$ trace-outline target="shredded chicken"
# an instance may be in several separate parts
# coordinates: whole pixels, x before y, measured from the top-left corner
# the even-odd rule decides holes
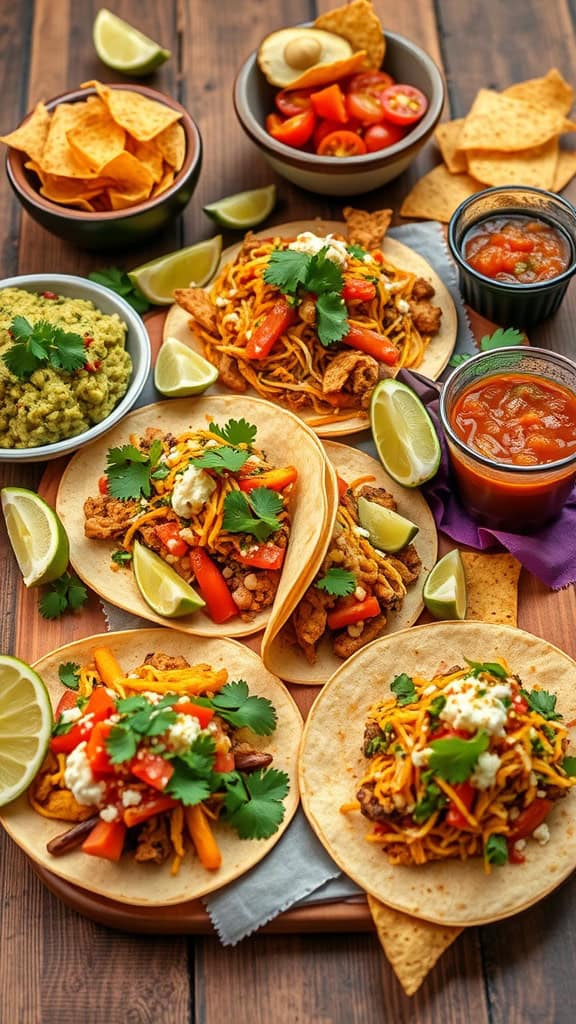
[[[302,649],[310,664],[314,664],[316,657],[315,646],[323,635],[326,629],[326,623],[328,610],[335,602],[335,598],[311,585],[297,606],[292,617],[292,622],[297,642]]]
[[[397,503],[393,495],[384,488],[365,485],[358,490],[358,497],[362,497],[369,501],[392,511],[397,511]]]
[[[215,307],[206,292],[200,288],[191,287],[184,289],[177,289],[173,292],[176,303],[192,316],[196,322],[213,336],[218,338],[218,333]]]
[[[396,568],[401,576],[406,587],[416,581],[420,574],[422,567],[421,560],[413,544],[409,544],[394,556],[389,554],[388,558],[389,562]]]
[[[358,637],[353,637],[348,634],[347,629],[335,636],[333,646],[334,652],[337,656],[345,659],[382,634],[386,626],[387,620],[386,615],[382,614],[364,621],[364,628]]]
[[[439,331],[441,323],[442,313],[441,308],[433,305],[427,301],[409,301],[411,317],[416,328],[422,335],[434,335]]]
[[[435,290],[432,284],[424,278],[417,278],[412,289],[412,298],[415,300],[423,300],[430,299],[435,294]]]
[[[372,212],[357,210],[346,206],[342,212],[347,225],[349,242],[360,245],[367,250],[377,248],[381,243],[389,227],[393,214],[393,210],[388,209]]]
[[[87,538],[94,539],[109,539],[121,537],[126,531],[139,510],[139,504],[133,500],[121,500],[107,496],[89,497],[84,504],[84,514],[85,518],[84,531]]]
[[[324,374],[322,386],[324,394],[341,393],[345,387],[357,398],[359,406],[363,409],[368,408],[372,392],[378,380],[378,362],[370,356],[357,352],[351,351],[339,353],[327,368]]]
[[[156,815],[147,820],[142,826],[137,839],[137,844],[134,857],[137,862],[152,862],[160,864],[166,861],[173,853],[169,833],[166,815]]]
[[[184,669],[190,667],[190,663],[184,657],[179,655],[173,656],[160,652],[155,652],[146,655],[144,663],[160,671],[164,671]]]
[[[226,353],[219,352],[215,349],[205,347],[205,356],[211,362],[215,364],[219,372],[221,382],[229,389],[238,393],[244,393],[247,389],[247,382],[240,371],[237,360]]]

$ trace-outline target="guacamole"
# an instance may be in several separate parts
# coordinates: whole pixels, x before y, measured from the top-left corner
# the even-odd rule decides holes
[[[0,448],[26,448],[46,445],[77,435],[106,418],[127,390],[132,368],[131,357],[125,349],[127,327],[117,314],[104,314],[88,300],[63,297],[50,292],[40,294],[16,288],[8,288],[0,291]],[[14,343],[9,331],[11,323],[16,316],[24,317],[32,326],[42,320],[79,335],[84,339],[88,361],[80,370],[66,372],[47,365],[39,367],[28,378],[20,379],[9,370],[2,356]]]

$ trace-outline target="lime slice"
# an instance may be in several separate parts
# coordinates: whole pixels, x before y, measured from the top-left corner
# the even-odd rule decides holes
[[[166,255],[136,268],[128,273],[129,278],[142,292],[151,303],[165,305],[173,303],[173,293],[175,289],[193,286],[203,287],[215,273],[219,262],[222,245],[222,236],[215,236],[189,247]]]
[[[154,378],[155,387],[164,395],[170,397],[182,397],[202,393],[218,379],[218,369],[196,352],[176,338],[169,337],[162,343],[155,367]]]
[[[441,449],[432,421],[422,402],[410,388],[393,378],[380,381],[376,386],[372,396],[370,414],[373,438],[382,464],[395,480],[407,487],[416,487],[435,475],[440,463]]]
[[[393,553],[399,551],[404,547],[416,536],[419,528],[411,521],[392,510],[370,501],[361,496],[358,500],[358,512],[361,526],[370,533],[370,541],[376,548],[386,552]]]
[[[142,75],[152,72],[170,57],[170,52],[123,20],[104,8],[99,10],[93,25],[93,43],[100,60],[109,67],[128,75]]]
[[[57,579],[66,571],[69,559],[69,544],[67,535],[59,518],[46,502],[33,491],[18,487],[4,487],[0,493],[0,498],[9,538],[23,578],[24,584],[28,587],[38,586]]]
[[[466,587],[463,563],[458,549],[454,549],[446,554],[433,568],[426,579],[423,590],[423,598],[426,606],[433,616],[438,619],[464,619],[466,614]]]
[[[272,211],[276,202],[276,185],[271,185],[259,189],[241,192],[224,198],[216,202],[203,207],[204,212],[219,224],[225,227],[239,229],[246,229],[256,226],[266,219]]]
[[[173,618],[187,615],[205,606],[203,599],[179,576],[177,572],[158,555],[138,542],[135,542],[133,550],[133,565],[136,581],[143,598],[155,613],[164,617]]]
[[[41,765],[47,750],[53,722],[51,702],[46,688],[40,676],[28,665],[16,658],[8,655],[0,655],[0,807],[15,799],[28,787]]]

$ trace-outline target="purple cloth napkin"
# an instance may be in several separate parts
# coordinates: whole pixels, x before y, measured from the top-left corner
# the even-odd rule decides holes
[[[442,460],[437,474],[422,489],[430,505],[438,528],[458,543],[480,550],[504,548],[517,558],[524,567],[554,591],[576,583],[576,485],[557,520],[531,534],[521,534],[480,526],[471,519],[459,500],[453,475],[450,467],[447,448],[438,413],[438,400],[439,386],[407,371],[401,371],[399,377],[417,393],[426,406],[434,422],[442,447]]]

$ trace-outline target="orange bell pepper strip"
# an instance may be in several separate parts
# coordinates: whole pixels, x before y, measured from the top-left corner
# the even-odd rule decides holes
[[[214,871],[219,869],[223,860],[206,815],[201,805],[196,805],[183,808],[188,831],[193,843],[200,861],[207,870]]]
[[[388,365],[394,365],[398,361],[399,353],[394,344],[387,338],[371,330],[350,324],[348,333],[341,339],[342,343],[359,350]]]
[[[378,601],[373,595],[361,601],[354,600],[348,604],[347,598],[338,603],[333,610],[328,613],[327,620],[327,624],[330,629],[336,630],[376,616],[380,614],[380,607]]]
[[[310,100],[317,116],[341,124],[345,124],[348,119],[348,114],[344,94],[337,82],[319,91],[311,93]]]
[[[342,479],[338,474],[337,477],[337,481],[338,495],[340,499],[344,497],[348,488],[347,482]]]
[[[122,854],[126,832],[126,825],[120,820],[109,822],[100,819],[81,846],[83,853],[109,860],[115,862],[119,861]]]
[[[111,650],[106,647],[101,647],[93,650],[93,655],[99,675],[104,685],[112,687],[117,679],[124,678],[124,673]]]
[[[274,469],[250,476],[240,477],[238,481],[240,490],[244,492],[249,492],[258,488],[265,488],[276,491],[280,491],[297,480],[298,472],[296,468],[292,466],[282,468]]]
[[[139,825],[153,816],[172,809],[178,805],[178,801],[168,796],[145,795],[139,804],[125,808],[122,813],[124,824],[128,827]]]
[[[108,775],[115,775],[115,770],[114,765],[110,759],[106,746],[106,742],[112,729],[112,723],[102,721],[95,724],[86,746],[86,756],[89,762],[93,775],[97,778]]]
[[[245,355],[247,359],[258,360],[266,358],[276,342],[290,325],[294,322],[296,315],[294,309],[283,297],[275,302],[270,311],[259,326],[255,328],[245,348]]]

